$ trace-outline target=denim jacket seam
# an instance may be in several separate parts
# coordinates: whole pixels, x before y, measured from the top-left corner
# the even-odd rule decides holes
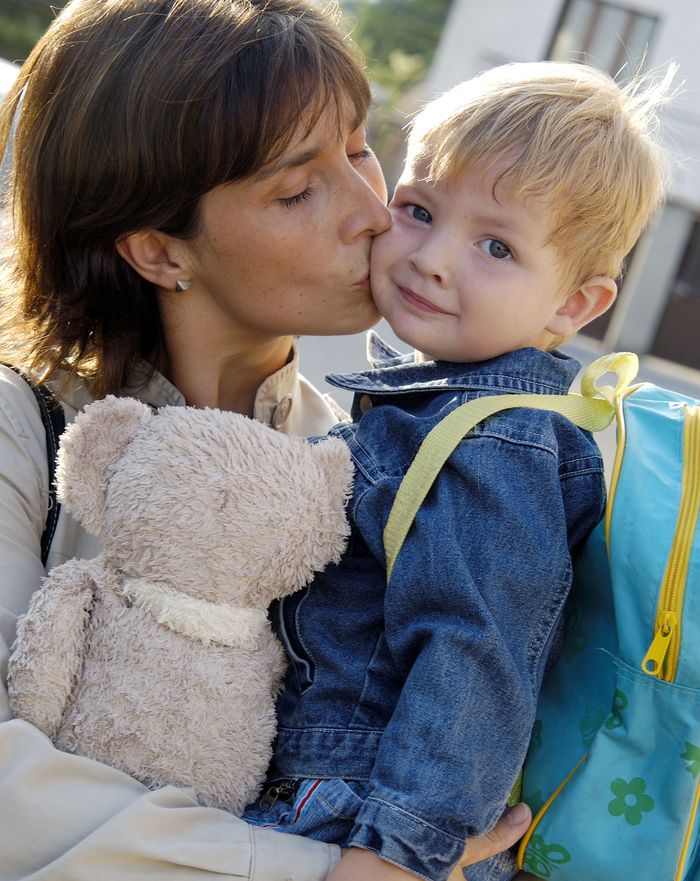
[[[374,802],[398,817],[396,819],[404,819],[420,825],[437,833],[458,842],[462,842],[462,839],[446,831],[402,808],[376,796],[371,795],[366,798],[366,802]]]
[[[294,611],[294,620],[296,633],[302,648],[306,655],[305,661],[311,669],[309,675],[310,681],[309,685],[305,687],[304,691],[308,691],[313,685],[315,678],[315,673],[317,666],[312,653],[302,634],[302,618],[300,613],[304,604],[308,597],[308,588],[300,598],[299,602]]]
[[[544,620],[550,619],[548,623],[541,634],[539,630],[533,637],[527,649],[527,653],[530,678],[530,684],[533,690],[533,697],[537,698],[538,686],[538,672],[545,647],[550,642],[553,629],[561,618],[564,606],[568,597],[569,590],[566,589],[567,581],[570,587],[574,571],[569,557],[559,584],[559,590],[550,594],[550,602],[547,607],[547,615]]]
[[[364,705],[364,701],[367,691],[370,686],[368,675],[368,671],[376,660],[379,651],[385,634],[383,629],[379,631],[373,649],[364,671],[362,688],[357,699],[349,725],[358,724],[358,717]]]
[[[524,437],[516,437],[491,430],[484,430],[471,433],[463,440],[476,439],[492,439],[515,445],[532,449],[538,449],[549,454],[558,459],[557,451],[554,447],[533,439]]]
[[[601,464],[592,464],[586,468],[582,466],[574,470],[569,470],[565,467],[568,463],[564,462],[560,463],[559,476],[562,481],[583,476],[597,474],[602,474],[604,470]]]
[[[354,729],[345,724],[339,725],[308,725],[300,726],[281,726],[279,730],[292,733],[297,732],[302,733],[306,733],[310,730],[320,733],[337,733],[356,732],[362,734],[376,734],[383,735],[386,729],[369,726],[359,727]]]
[[[378,467],[374,458],[362,444],[358,441],[356,432],[352,431],[352,425],[349,423],[343,423],[333,429],[332,434],[345,442],[348,447],[356,472],[359,471],[370,485],[377,483],[382,476],[381,470]],[[355,476],[355,485],[357,482],[357,473]],[[370,471],[370,464],[372,467],[372,474]]]

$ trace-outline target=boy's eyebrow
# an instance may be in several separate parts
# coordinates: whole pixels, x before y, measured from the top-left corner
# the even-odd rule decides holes
[[[480,223],[503,230],[512,234],[521,235],[526,231],[521,224],[514,223],[507,218],[500,217],[496,214],[486,213],[476,215],[475,219]]]

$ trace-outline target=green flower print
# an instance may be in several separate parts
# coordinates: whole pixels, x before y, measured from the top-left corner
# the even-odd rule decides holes
[[[527,847],[524,863],[524,868],[541,878],[550,879],[553,870],[571,861],[570,853],[560,844],[547,844],[542,835],[536,834],[531,837]]]
[[[628,696],[622,691],[617,689],[614,694],[611,711],[611,714],[605,722],[605,726],[607,730],[613,730],[622,726],[622,713],[628,705]]]
[[[696,745],[686,741],[686,752],[681,755],[681,758],[689,762],[685,769],[690,772],[696,780],[700,772],[700,747]]]
[[[580,721],[579,726],[583,745],[587,750],[591,746],[596,734],[606,718],[605,712],[601,709],[587,707],[586,710],[587,715]]]
[[[610,788],[616,798],[611,801],[608,806],[609,813],[615,817],[623,816],[628,824],[635,826],[641,823],[643,813],[651,812],[655,806],[655,800],[645,792],[647,785],[643,778],[635,777],[628,782],[621,778],[617,778],[611,783]]]
[[[572,662],[578,654],[587,648],[589,640],[581,625],[581,617],[578,609],[573,609],[564,622],[563,635],[563,657],[567,663]]]

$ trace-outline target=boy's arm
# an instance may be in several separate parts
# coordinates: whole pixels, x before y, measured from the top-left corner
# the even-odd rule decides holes
[[[444,881],[459,858],[465,838],[479,835],[496,823],[523,762],[528,745],[544,663],[571,583],[567,520],[557,456],[546,447],[479,436],[464,442],[470,454],[458,451],[446,465],[421,508],[400,555],[385,596],[386,643],[404,685],[391,720],[383,734],[370,783],[370,792],[357,818],[349,844],[375,850],[418,875]],[[385,523],[396,485],[378,485],[363,495],[364,510],[356,513],[356,523]],[[600,467],[592,462],[577,474],[581,506],[600,512]],[[380,537],[365,535],[369,545],[381,553]]]
[[[450,874],[448,881],[465,881],[465,869],[467,881],[469,877],[468,867],[473,864],[506,850],[519,840],[526,831],[531,820],[531,813],[525,805],[521,805],[507,813],[490,833],[469,841],[460,860]],[[327,881],[415,881],[416,876],[407,870],[383,860],[375,853],[357,848],[349,848],[328,876]],[[531,876],[520,875],[521,881],[527,881]]]

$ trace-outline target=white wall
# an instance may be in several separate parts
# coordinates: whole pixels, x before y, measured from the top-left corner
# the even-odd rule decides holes
[[[517,61],[539,60],[546,56],[565,0],[454,0],[424,93],[427,97],[496,64]],[[696,0],[615,0],[616,5],[630,8],[659,18],[648,57],[648,68],[662,68],[672,61],[679,63],[678,81],[683,89],[663,115],[664,137],[676,159],[671,197],[700,212],[700,2]]]
[[[1,58],[0,59],[0,99],[8,91],[15,79],[19,68],[14,64]]]

